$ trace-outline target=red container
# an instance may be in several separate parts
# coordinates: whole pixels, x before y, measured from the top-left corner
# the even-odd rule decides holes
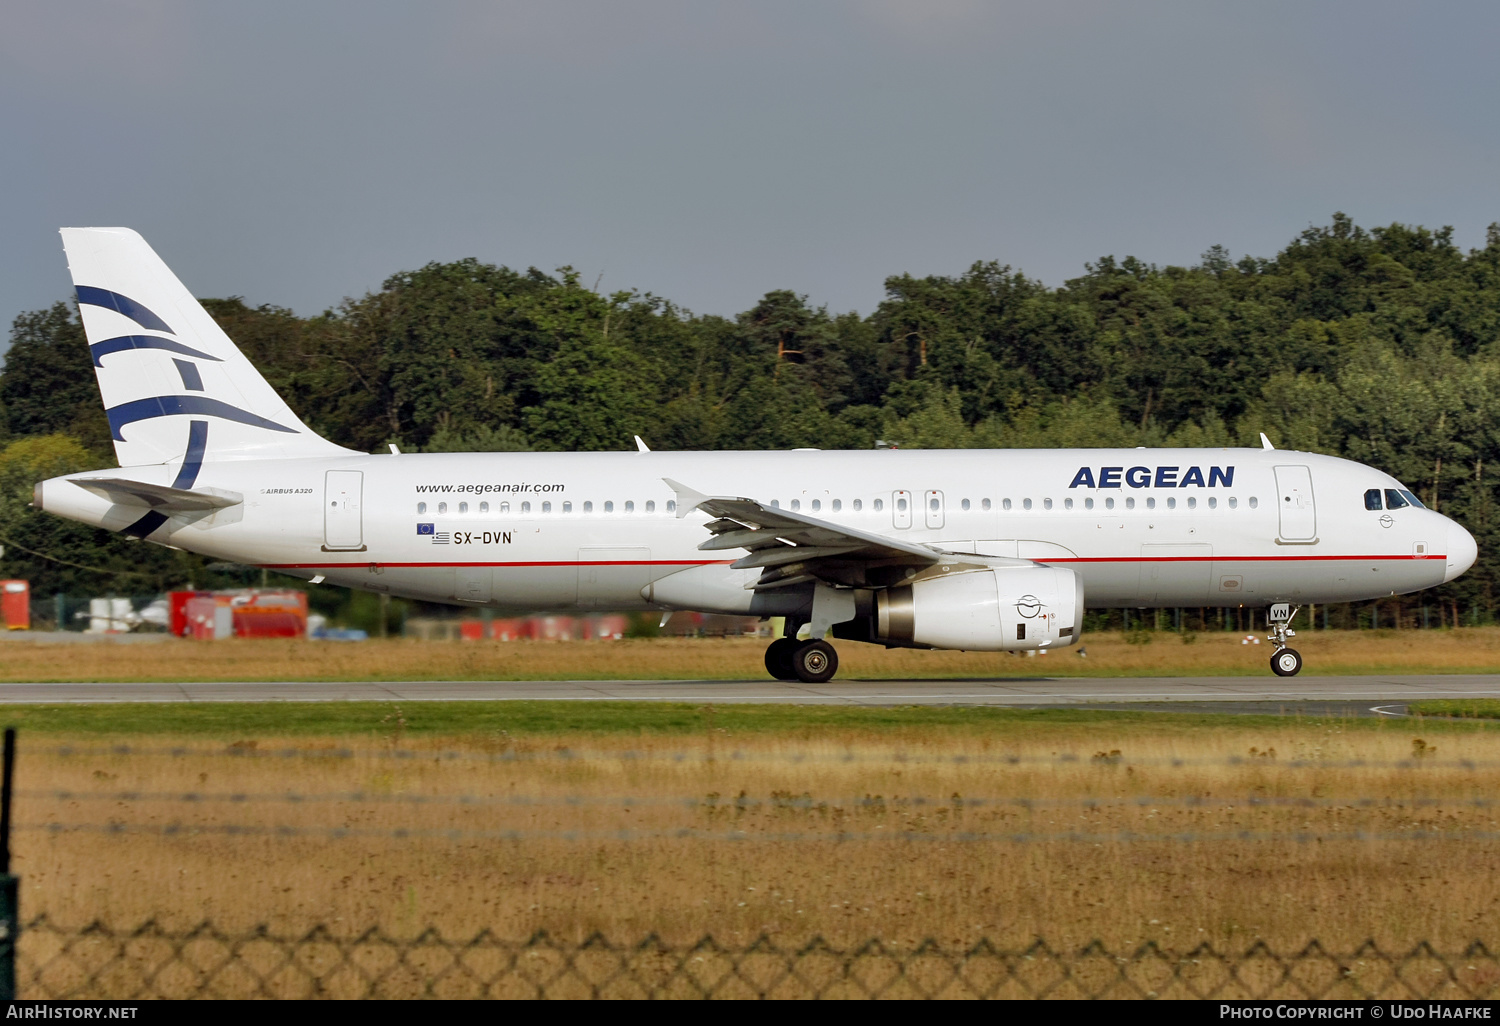
[[[482,640],[484,636],[484,624],[477,620],[462,620],[459,625],[461,639],[468,641]]]
[[[24,580],[0,580],[0,616],[8,630],[30,630],[29,591],[29,583]]]
[[[308,609],[306,593],[301,591],[265,592],[258,591],[249,596],[236,596],[230,601],[233,608],[233,628],[235,636],[249,638],[299,637],[305,635]]]
[[[533,638],[535,631],[535,625],[533,620],[527,619],[497,619],[491,622],[491,637],[496,640],[505,641],[512,641]]]
[[[211,597],[211,593],[206,591],[170,591],[168,595],[170,633],[178,637],[185,637],[195,633],[189,621],[187,605],[191,599]]]
[[[189,637],[200,640],[215,640],[218,632],[218,609],[221,603],[212,593],[184,593],[188,596],[182,606],[183,626],[178,632],[178,636]],[[223,604],[227,606],[227,599]]]

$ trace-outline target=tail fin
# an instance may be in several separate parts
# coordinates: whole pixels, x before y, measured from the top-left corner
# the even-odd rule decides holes
[[[137,232],[124,228],[63,228],[61,232],[100,391],[107,412],[119,465],[123,467],[184,461],[184,465],[219,460],[341,455],[351,453],[308,429]]]

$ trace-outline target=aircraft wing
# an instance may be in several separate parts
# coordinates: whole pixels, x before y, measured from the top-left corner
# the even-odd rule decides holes
[[[217,490],[188,490],[121,479],[105,478],[72,479],[73,483],[115,503],[146,507],[165,512],[185,512],[210,510],[232,506],[244,501],[240,493]]]
[[[761,590],[798,585],[816,580],[853,587],[877,587],[893,584],[910,575],[906,571],[924,569],[945,559],[943,550],[858,530],[797,512],[776,508],[749,497],[707,496],[669,479],[663,479],[678,495],[677,516],[698,508],[716,518],[705,525],[712,536],[697,547],[706,551],[745,549],[749,553],[732,563],[733,569],[763,568],[761,576],[750,588]]]

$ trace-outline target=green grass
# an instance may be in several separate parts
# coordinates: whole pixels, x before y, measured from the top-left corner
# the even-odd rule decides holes
[[[1428,700],[1410,703],[1407,708],[1411,714],[1438,717],[1449,717],[1474,720],[1500,720],[1500,700],[1490,699],[1450,699],[1448,700]]]
[[[473,737],[477,739],[505,734],[514,739],[576,733],[621,736],[703,736],[711,732],[738,735],[778,734],[790,739],[810,739],[859,731],[876,735],[928,730],[1020,737],[1030,733],[1074,726],[1189,733],[1209,729],[1340,725],[1343,729],[1380,730],[1405,721],[1191,713],[976,707],[868,707],[674,703],[514,701],[510,702],[146,703],[0,706],[0,725],[14,726],[24,734],[87,736],[177,736],[228,741],[258,737]],[[1470,730],[1483,724],[1433,724]],[[1500,703],[1491,703],[1491,717],[1500,717]]]

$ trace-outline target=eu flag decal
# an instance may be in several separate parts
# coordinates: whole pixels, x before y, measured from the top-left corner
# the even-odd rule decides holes
[[[418,535],[433,535],[435,532],[435,524],[431,523],[418,523],[416,527]]]

